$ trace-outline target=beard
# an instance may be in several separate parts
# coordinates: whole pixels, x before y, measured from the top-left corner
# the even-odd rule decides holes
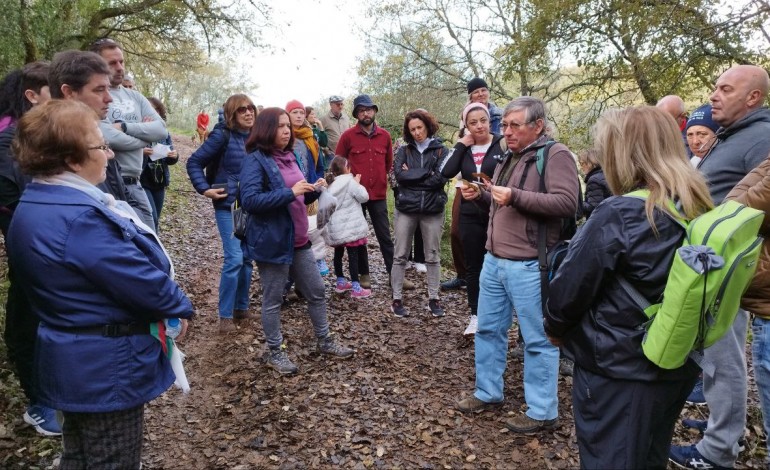
[[[359,120],[358,122],[361,124],[365,126],[369,126],[374,122],[374,118],[372,117],[366,117],[364,118]]]

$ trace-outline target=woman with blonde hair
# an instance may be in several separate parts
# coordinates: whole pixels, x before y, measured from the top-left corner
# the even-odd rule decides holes
[[[619,283],[621,277],[652,302],[662,295],[675,252],[686,235],[674,217],[691,219],[710,209],[712,204],[704,178],[688,163],[677,127],[671,116],[656,108],[647,106],[607,112],[595,125],[595,145],[611,191],[615,195],[596,208],[591,217],[571,242],[568,254],[550,285],[550,294],[545,315],[545,330],[552,343],[563,348],[565,355],[574,361],[573,410],[582,468],[665,468],[675,423],[699,372],[699,367],[691,360],[678,369],[666,370],[659,368],[644,356],[641,345],[646,330],[641,326],[649,319]],[[623,195],[636,190],[649,191],[645,199]],[[673,214],[672,200],[679,205],[681,214]]]

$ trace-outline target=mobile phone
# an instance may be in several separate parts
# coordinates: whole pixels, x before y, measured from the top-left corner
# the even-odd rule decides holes
[[[228,184],[226,183],[218,183],[211,185],[211,189],[223,189],[227,190],[228,188]]]

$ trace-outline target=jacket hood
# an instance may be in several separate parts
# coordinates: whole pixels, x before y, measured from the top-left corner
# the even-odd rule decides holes
[[[763,107],[749,113],[727,128],[720,128],[717,132],[717,138],[724,139],[737,132],[758,122],[765,122],[770,123],[770,109]]]

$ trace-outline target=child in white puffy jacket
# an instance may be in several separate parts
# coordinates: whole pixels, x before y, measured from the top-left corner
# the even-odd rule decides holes
[[[324,237],[327,244],[334,247],[334,271],[337,278],[335,289],[337,293],[351,292],[351,298],[364,298],[371,295],[371,290],[362,288],[359,283],[359,273],[368,274],[368,260],[367,245],[368,225],[362,211],[361,204],[368,201],[368,194],[366,190],[360,183],[360,175],[351,175],[350,168],[347,158],[336,156],[331,161],[326,179],[329,184],[327,191],[337,199],[336,209],[325,226]],[[350,276],[351,282],[343,276],[342,260],[347,248]]]

